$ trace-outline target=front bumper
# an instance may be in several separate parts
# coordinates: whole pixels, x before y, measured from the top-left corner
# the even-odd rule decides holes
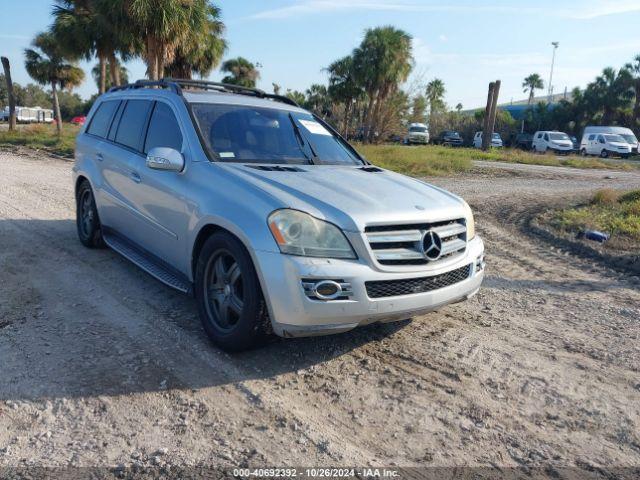
[[[484,255],[484,244],[477,235],[467,246],[465,252],[452,262],[446,262],[445,266],[436,269],[387,272],[375,269],[362,261],[352,261],[332,259],[318,259],[285,255],[269,252],[258,252],[259,271],[274,331],[278,335],[287,337],[321,335],[348,331],[358,326],[376,322],[385,322],[401,320],[435,310],[445,305],[468,299],[477,292],[484,278],[484,269],[477,265]],[[469,276],[458,283],[426,292],[382,298],[370,298],[364,282],[420,278],[443,274],[471,264]],[[325,301],[311,299],[305,294],[301,279],[333,279],[351,284],[350,299]]]
[[[406,139],[408,143],[419,144],[428,144],[429,140],[429,137],[425,136],[410,136]]]

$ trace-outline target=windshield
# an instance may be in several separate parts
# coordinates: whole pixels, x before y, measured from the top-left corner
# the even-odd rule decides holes
[[[634,145],[638,143],[638,141],[634,135],[630,134],[622,134],[619,136],[623,137],[626,142]]]
[[[427,132],[427,128],[423,127],[419,127],[415,126],[417,127],[410,127],[409,131],[413,133],[417,132],[418,133],[423,133]]]
[[[266,108],[242,105],[234,105],[201,103],[192,105],[194,116],[207,147],[220,162],[234,162],[284,164],[306,164],[361,165],[364,163],[350,149],[348,145],[315,120],[311,114],[274,108]]]
[[[446,136],[454,137],[458,137],[459,135],[459,133],[455,131],[445,131],[443,135]]]
[[[551,140],[570,140],[570,138],[564,133],[549,133],[549,136]]]
[[[492,139],[496,140],[500,140],[501,138],[499,134],[500,133],[493,133],[492,135]]]
[[[618,135],[611,134],[608,134],[604,135],[606,141],[609,142],[615,142],[626,143],[625,139],[622,136]]]

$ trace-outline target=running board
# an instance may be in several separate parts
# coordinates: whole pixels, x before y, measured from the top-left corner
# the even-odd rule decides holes
[[[117,235],[109,233],[103,233],[103,238],[106,244],[112,249],[164,284],[183,293],[192,294],[192,286],[190,282],[179,273],[173,272],[171,267],[164,265],[162,261],[150,254],[133,245],[128,241]]]

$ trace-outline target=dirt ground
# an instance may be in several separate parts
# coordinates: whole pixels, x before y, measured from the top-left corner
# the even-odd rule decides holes
[[[56,466],[161,467],[166,473],[179,466],[365,466],[490,467],[499,471],[509,467],[569,468],[597,477],[616,467],[640,467],[640,279],[559,249],[527,233],[527,220],[547,205],[560,205],[588,195],[597,188],[639,188],[640,174],[478,162],[473,174],[430,180],[464,196],[476,210],[477,228],[487,247],[487,277],[481,292],[471,300],[410,321],[366,327],[340,336],[274,341],[256,351],[230,356],[209,344],[199,323],[194,301],[162,285],[112,251],[83,249],[76,238],[70,162],[0,151],[0,467]]]

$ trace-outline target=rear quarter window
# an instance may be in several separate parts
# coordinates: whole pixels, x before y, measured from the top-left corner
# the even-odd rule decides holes
[[[88,128],[87,133],[105,138],[109,129],[113,115],[121,101],[115,100],[102,102],[99,106],[94,115]]]

